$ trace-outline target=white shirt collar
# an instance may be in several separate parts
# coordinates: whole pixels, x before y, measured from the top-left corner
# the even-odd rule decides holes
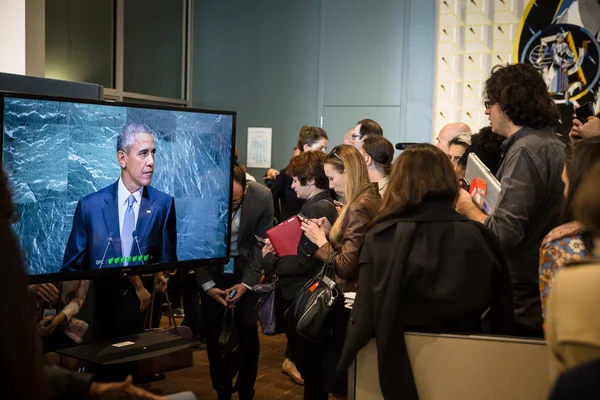
[[[144,188],[145,187],[140,187],[136,192],[132,193],[130,193],[128,189],[125,186],[121,178],[119,178],[118,187],[118,202],[120,206],[127,202],[128,197],[132,194],[136,200],[137,204],[140,205],[141,203],[142,192]]]

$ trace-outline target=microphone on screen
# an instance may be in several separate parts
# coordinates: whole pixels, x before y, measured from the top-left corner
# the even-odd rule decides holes
[[[146,264],[144,263],[142,255],[141,250],[138,239],[137,232],[135,229],[132,233],[132,235],[137,247],[139,256],[139,259],[142,263],[142,265]]]
[[[99,265],[99,269],[101,269],[103,267],[109,247],[112,243],[114,237],[114,233],[112,232],[110,232],[108,238],[107,237],[107,242],[104,253]]]

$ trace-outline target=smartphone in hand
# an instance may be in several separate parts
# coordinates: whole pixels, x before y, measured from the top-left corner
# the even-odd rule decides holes
[[[585,124],[587,122],[588,118],[595,115],[594,109],[594,105],[591,101],[575,109],[575,112],[576,118]]]
[[[307,217],[300,213],[296,214],[301,222],[306,222],[311,221]]]
[[[254,235],[256,240],[260,243],[264,245],[265,243],[266,245],[266,239],[261,237],[257,235]]]
[[[230,300],[234,298],[237,292],[237,289],[233,289],[228,296],[228,300],[229,298]]]

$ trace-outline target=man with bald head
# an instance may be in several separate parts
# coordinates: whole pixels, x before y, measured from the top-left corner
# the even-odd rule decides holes
[[[447,154],[449,149],[449,141],[460,134],[467,133],[471,133],[469,126],[464,123],[457,122],[445,125],[440,131],[437,137],[437,141],[436,146]]]

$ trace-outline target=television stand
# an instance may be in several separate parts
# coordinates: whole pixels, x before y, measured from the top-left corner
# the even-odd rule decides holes
[[[100,380],[104,377],[112,379],[116,378],[114,372],[118,375],[126,375],[135,371],[137,362],[192,347],[195,341],[173,335],[164,331],[158,330],[154,331],[147,331],[137,334],[91,342],[55,351],[62,355],[74,358],[85,362],[90,366],[90,370],[98,373]]]

